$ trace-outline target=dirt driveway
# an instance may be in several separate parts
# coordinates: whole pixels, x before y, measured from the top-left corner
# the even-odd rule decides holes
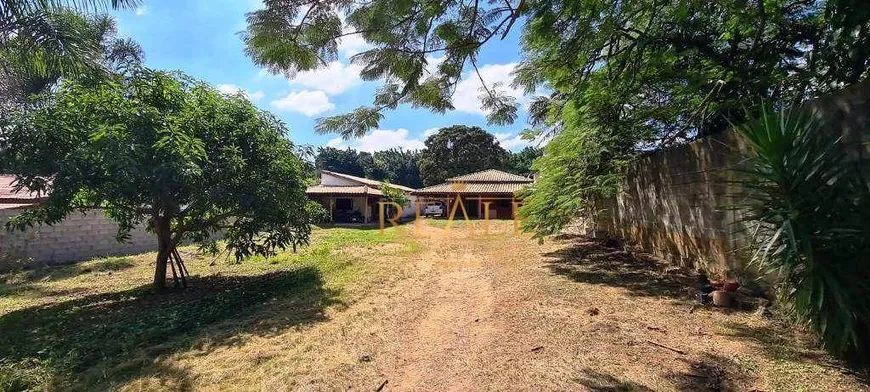
[[[237,347],[210,350],[207,356],[194,351],[175,356],[176,365],[197,376],[193,384],[197,389],[222,389],[239,382],[265,390],[612,390],[859,390],[868,388],[809,345],[804,335],[784,330],[771,321],[749,312],[728,312],[702,308],[693,310],[685,275],[653,261],[582,238],[564,238],[539,244],[524,235],[512,235],[509,224],[500,224],[501,235],[472,235],[460,225],[448,231],[425,224],[413,238],[423,248],[411,257],[378,256],[378,249],[369,249],[384,278],[347,306],[329,311],[328,321],[267,337],[253,336]],[[238,366],[225,366],[235,360]]]
[[[407,225],[384,232],[362,228],[326,228],[315,230],[311,245],[297,253],[285,252],[270,258],[252,258],[242,263],[224,262],[184,249],[192,275],[190,289],[155,295],[147,285],[153,273],[154,253],[94,260],[73,265],[0,274],[0,390],[86,390],[417,391],[586,390],[725,391],[870,390],[859,377],[817,349],[810,337],[750,311],[729,311],[693,306],[693,277],[683,271],[588,238],[565,236],[538,243],[527,235],[514,234],[511,222],[494,222],[488,236],[479,221],[472,233],[461,223],[446,231],[444,221],[431,221],[420,226]]]

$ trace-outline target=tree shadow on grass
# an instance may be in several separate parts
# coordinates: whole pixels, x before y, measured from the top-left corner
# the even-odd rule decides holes
[[[49,289],[32,284],[28,284],[12,284],[10,285],[0,284],[0,297],[26,296],[29,297],[55,297],[73,295],[88,291],[87,288],[82,287],[65,289]]]
[[[587,368],[582,371],[580,376],[575,379],[576,382],[584,386],[587,390],[597,392],[651,392],[653,390],[645,386],[626,379],[619,378],[610,374],[603,373],[592,369]]]
[[[565,247],[556,251],[544,254],[549,258],[547,267],[555,274],[562,275],[579,282],[627,288],[632,295],[662,297],[662,296],[685,300],[692,298],[696,278],[690,273],[678,268],[669,266],[646,255],[627,251],[603,240],[571,235],[560,235],[555,240],[565,243]]]
[[[778,328],[772,325],[752,326],[740,323],[730,322],[725,324],[729,330],[729,335],[739,340],[751,342],[755,346],[762,350],[765,355],[772,359],[793,361],[793,360],[814,362],[827,361],[828,357],[825,352],[820,349],[817,344],[807,336],[805,340],[800,340],[797,334],[784,328]]]
[[[736,361],[722,356],[709,353],[705,353],[699,356],[679,358],[688,365],[688,370],[684,372],[674,372],[665,374],[665,378],[672,382],[676,390],[689,392],[702,391],[714,392],[727,391],[739,391],[750,390],[754,380],[754,376],[742,369]]]
[[[730,322],[725,325],[729,330],[729,335],[737,339],[749,342],[759,349],[767,358],[780,362],[794,362],[809,365],[816,365],[824,368],[833,369],[855,377],[860,382],[866,386],[870,387],[870,368],[865,365],[840,361],[832,357],[824,351],[816,337],[810,334],[792,330],[785,326],[775,324],[758,326],[753,326],[734,322]]]
[[[720,356],[708,353],[704,353],[699,356],[682,357],[678,359],[686,364],[686,371],[664,373],[660,375],[671,384],[671,388],[680,391],[709,391],[709,392],[750,390],[755,377],[742,369],[736,361]],[[586,368],[575,381],[592,391],[601,392],[633,391],[644,392],[653,391],[654,389],[628,379]]]
[[[15,380],[28,380],[32,374],[42,374],[40,385],[49,377],[49,384],[62,388],[88,389],[97,384],[122,382],[155,371],[159,363],[155,358],[206,344],[210,347],[242,344],[240,334],[267,336],[279,334],[287,329],[325,320],[324,309],[338,302],[337,292],[325,288],[319,272],[313,266],[255,276],[213,276],[191,279],[191,288],[181,291],[155,294],[146,286],[124,291],[92,295],[69,301],[19,310],[0,317],[0,358],[11,366],[0,366],[0,390],[4,389],[4,384],[17,385]]]

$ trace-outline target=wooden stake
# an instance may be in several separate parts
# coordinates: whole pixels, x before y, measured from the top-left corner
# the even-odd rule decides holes
[[[651,344],[674,352],[682,355],[686,355],[686,352],[681,350],[666,346],[662,344],[649,340],[646,341]]]
[[[189,274],[177,250],[178,249],[174,249],[172,253],[174,259],[178,266],[180,273],[181,282],[183,287],[186,288],[188,287],[186,278]]]
[[[167,262],[171,268],[171,270],[173,277],[174,284],[176,288],[179,288],[179,284],[178,275],[177,276],[173,255],[171,252],[168,258],[167,257]]]

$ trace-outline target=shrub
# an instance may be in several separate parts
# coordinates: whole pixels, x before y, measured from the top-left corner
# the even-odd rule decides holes
[[[868,282],[870,274],[866,264],[870,249],[870,192],[857,164],[848,160],[839,132],[826,129],[815,114],[805,110],[793,110],[776,114],[764,109],[762,117],[737,128],[751,152],[741,173],[741,183],[747,191],[745,202],[740,207],[753,235],[753,264],[777,278],[780,297],[784,306],[799,321],[805,323],[820,335],[827,350],[836,355],[849,358],[866,357],[870,344],[870,314]]]
[[[306,215],[310,217],[310,222],[313,224],[319,224],[328,223],[332,221],[331,216],[329,211],[324,206],[319,203],[315,201],[308,201],[305,206],[306,211]]]

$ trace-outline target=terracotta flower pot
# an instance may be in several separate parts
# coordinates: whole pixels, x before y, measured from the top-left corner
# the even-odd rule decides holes
[[[736,292],[740,286],[739,282],[733,281],[729,281],[724,283],[722,287],[725,291],[732,292]]]
[[[732,293],[724,290],[717,290],[712,293],[712,298],[714,306],[726,307],[730,307],[732,303]]]

